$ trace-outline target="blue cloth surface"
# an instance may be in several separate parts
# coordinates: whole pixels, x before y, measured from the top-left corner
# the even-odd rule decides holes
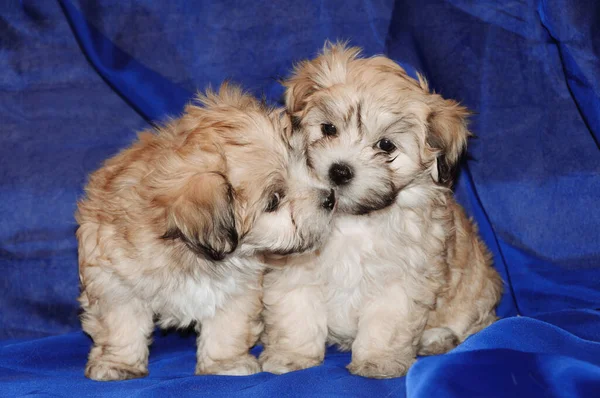
[[[600,47],[600,3],[593,0],[566,1],[358,0],[254,2],[212,1],[20,1],[2,1],[0,12],[0,396],[50,395],[59,396],[189,396],[201,394],[220,396],[300,396],[304,395],[445,397],[482,396],[600,396]],[[80,330],[77,315],[78,280],[74,209],[88,173],[133,140],[136,132],[179,112],[195,90],[231,79],[275,104],[283,94],[278,79],[287,75],[295,61],[314,56],[325,40],[348,39],[369,55],[383,53],[406,66],[421,71],[438,93],[459,100],[476,112],[471,124],[475,135],[456,187],[456,196],[475,219],[505,282],[505,293],[498,312],[504,319],[466,341],[450,354],[420,359],[404,378],[380,381],[351,376],[345,369],[350,355],[330,349],[323,366],[282,376],[263,373],[248,377],[193,376],[195,348],[193,336],[157,334],[151,353],[149,378],[103,384],[84,379],[82,371],[91,342]]]

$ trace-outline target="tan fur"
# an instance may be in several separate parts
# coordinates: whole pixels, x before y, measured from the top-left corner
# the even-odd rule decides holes
[[[286,82],[286,103],[297,127],[293,144],[306,150],[309,163],[318,178],[335,186],[338,194],[338,208],[332,233],[323,247],[317,252],[288,259],[288,266],[268,272],[264,280],[265,350],[260,358],[263,370],[278,373],[314,366],[322,362],[326,343],[353,351],[350,372],[367,377],[384,378],[404,375],[417,356],[443,353],[496,320],[495,309],[501,294],[501,279],[492,266],[490,254],[478,236],[476,228],[453,198],[451,190],[452,173],[469,137],[466,119],[469,112],[457,103],[430,92],[424,78],[413,80],[399,66],[385,57],[359,58],[359,49],[327,44],[322,54],[314,60],[302,62]],[[334,164],[347,165],[352,174],[350,182],[334,182],[331,172]],[[387,152],[381,148],[384,138],[395,146]],[[327,133],[323,126],[334,126],[336,134]]]
[[[288,126],[280,110],[268,109],[236,87],[224,85],[218,93],[209,92],[187,107],[183,116],[152,132],[143,132],[132,146],[106,162],[104,166],[90,176],[85,198],[79,202],[77,214],[81,289],[82,325],[94,342],[86,368],[86,376],[96,380],[119,380],[147,375],[148,347],[155,320],[163,327],[185,327],[195,322],[199,333],[197,374],[251,374],[260,370],[257,360],[248,353],[261,331],[261,280],[264,267],[257,257],[270,253],[300,252],[314,249],[329,230],[331,210],[323,208],[323,201],[331,197],[331,189],[318,188],[300,157],[291,151],[283,132]],[[278,207],[266,210],[276,194],[281,199]]]

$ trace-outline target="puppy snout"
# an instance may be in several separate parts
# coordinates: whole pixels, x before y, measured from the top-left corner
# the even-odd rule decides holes
[[[354,176],[354,172],[350,166],[344,163],[334,163],[329,170],[329,177],[332,182],[338,186],[347,184],[351,181]]]
[[[331,211],[334,209],[336,201],[335,194],[334,190],[332,188],[329,192],[325,191],[324,192],[325,199],[322,202],[322,207],[327,210]]]

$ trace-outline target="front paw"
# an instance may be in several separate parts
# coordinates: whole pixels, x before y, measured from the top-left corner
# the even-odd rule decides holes
[[[353,359],[351,363],[347,366],[348,370],[353,374],[365,377],[380,379],[400,377],[405,375],[412,364],[416,360],[414,358],[386,357],[377,357],[360,360]]]
[[[262,366],[262,371],[277,374],[281,374],[304,369],[320,365],[322,361],[322,358],[315,358],[303,356],[299,354],[291,353],[274,352],[266,350],[260,355],[259,360]]]
[[[86,366],[85,372],[85,376],[93,380],[100,381],[112,381],[125,380],[144,377],[148,375],[147,369],[143,368],[138,368],[125,364],[118,363],[99,360],[89,361]]]
[[[204,375],[209,374],[218,375],[241,376],[251,375],[260,372],[261,368],[257,359],[253,355],[247,354],[240,357],[224,360],[215,361],[208,364],[202,363],[198,363],[195,370],[196,375]]]

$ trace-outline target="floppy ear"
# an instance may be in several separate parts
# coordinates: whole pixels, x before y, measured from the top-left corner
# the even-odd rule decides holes
[[[223,174],[215,172],[196,175],[187,181],[183,190],[167,207],[167,227],[163,239],[181,239],[191,251],[216,261],[224,259],[226,255],[234,251],[238,244],[238,234],[236,226],[233,189]],[[161,197],[160,201],[169,200]]]
[[[435,98],[433,104],[431,104],[431,112],[428,117],[428,134],[427,141],[430,147],[437,151],[437,168],[433,173],[434,180],[440,183],[448,186],[452,185],[458,161],[466,146],[467,138],[472,135],[468,130],[468,118],[471,113],[468,109],[451,100],[446,100],[436,94],[432,94]]]
[[[292,76],[283,83],[286,88],[285,96],[286,106],[290,113],[294,114],[304,109],[308,97],[318,90],[330,87],[335,84],[345,82],[347,73],[347,67],[350,62],[358,57],[360,49],[356,47],[349,47],[344,43],[336,43],[334,44],[327,42],[319,56],[313,60],[300,62],[294,69]]]
[[[293,114],[302,110],[306,103],[306,99],[316,91],[317,87],[311,78],[311,74],[315,69],[315,68],[310,61],[303,61],[295,67],[293,75],[283,83],[286,88],[285,95],[285,102],[289,112]]]
[[[305,138],[303,134],[296,134],[300,127],[299,123],[301,119],[297,116],[292,115],[287,111],[279,111],[278,114],[277,122],[280,126],[282,132],[281,136],[288,149],[293,151],[300,150],[304,150]]]

